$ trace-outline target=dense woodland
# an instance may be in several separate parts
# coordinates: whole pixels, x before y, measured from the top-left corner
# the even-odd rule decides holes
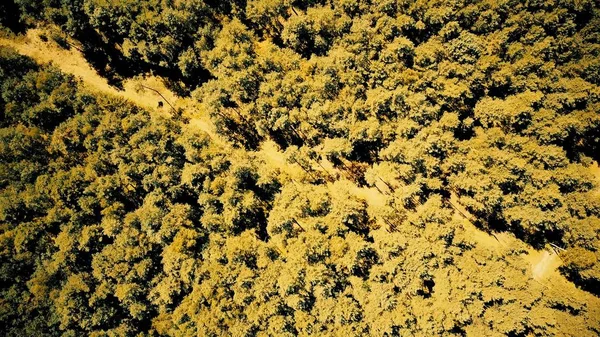
[[[488,1],[240,0],[235,1],[167,0],[13,0],[0,2],[1,34],[14,35],[33,27],[59,27],[95,68],[117,86],[127,77],[147,73],[160,75],[181,95],[192,97],[231,146],[223,146],[176,113],[170,117],[85,88],[81,81],[50,64],[39,64],[7,47],[0,48],[0,333],[8,336],[599,336],[600,328],[600,185],[592,170],[600,159],[600,6],[593,0]],[[551,244],[563,248],[561,273],[577,287],[550,287],[535,280],[522,254],[532,247],[541,249]],[[449,199],[456,195],[478,228],[489,233],[510,232],[522,243],[494,251],[474,242]],[[290,164],[302,173],[295,177],[263,161],[257,151],[268,140],[275,142]],[[376,188],[386,200],[376,208],[352,191],[357,188]]]

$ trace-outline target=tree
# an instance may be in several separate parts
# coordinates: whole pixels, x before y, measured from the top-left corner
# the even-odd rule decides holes
[[[597,169],[600,124],[598,74],[600,13],[594,1],[379,1],[375,3],[352,0],[182,1],[18,1],[13,1],[20,13],[0,13],[0,24],[36,26],[43,42],[46,29],[61,32],[112,85],[133,75],[151,73],[176,88],[187,117],[168,116],[91,88],[86,81],[63,73],[51,65],[40,65],[8,48],[0,47],[0,333],[7,336],[156,336],[388,336],[421,335],[596,336],[600,330],[599,273],[599,211]],[[529,262],[531,251],[551,248],[560,251],[562,276],[549,271],[543,280]],[[209,115],[217,131],[204,133],[205,125]],[[23,42],[9,34],[3,38],[18,46]]]

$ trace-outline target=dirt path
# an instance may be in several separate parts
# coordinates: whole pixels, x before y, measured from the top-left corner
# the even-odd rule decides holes
[[[594,162],[589,168],[590,171],[593,175],[596,181],[595,180],[596,185],[595,194],[596,197],[600,198],[600,163],[596,162]]]
[[[558,272],[562,260],[557,255],[546,250],[536,250],[515,237],[512,233],[488,233],[478,228],[473,224],[475,217],[462,206],[460,199],[455,193],[451,193],[449,202],[455,211],[454,217],[463,219],[462,223],[468,237],[474,241],[480,246],[502,253],[511,247],[526,247],[526,253],[520,256],[531,265],[532,277],[539,281],[547,279],[551,276],[563,278]],[[262,159],[266,164],[283,172],[292,180],[300,180],[305,173],[299,165],[287,162],[284,154],[273,141],[267,140],[261,146],[260,150],[256,152],[257,157]],[[381,209],[385,206],[388,196],[381,192],[387,190],[386,186],[372,187],[361,187],[346,179],[340,178],[353,186],[351,190],[354,195],[366,201],[368,205],[368,212],[382,224],[386,225],[384,221],[378,217]],[[315,163],[312,168],[317,172],[326,170],[330,174],[341,177],[345,176],[339,170],[335,168],[328,162],[322,162],[319,164]],[[332,184],[328,183],[329,188],[333,188]]]
[[[0,44],[12,47],[20,53],[31,57],[41,63],[52,62],[64,72],[80,78],[85,87],[89,89],[123,98],[151,111],[168,114],[167,108],[157,109],[158,101],[162,100],[160,96],[150,90],[140,90],[140,84],[159,90],[176,108],[183,110],[183,114],[190,119],[189,125],[207,133],[216,144],[229,154],[244,150],[235,149],[225,138],[221,136],[205,110],[192,99],[179,97],[165,88],[160,78],[148,76],[125,81],[123,91],[111,86],[91,68],[80,52],[74,49],[66,50],[58,48],[54,43],[42,41],[39,37],[40,30],[30,30],[25,37],[14,39],[0,38]],[[559,273],[560,258],[545,251],[537,251],[517,239],[510,233],[497,233],[492,235],[477,228],[466,218],[473,217],[461,205],[459,197],[453,196],[452,202],[457,206],[454,216],[464,218],[462,222],[468,236],[474,240],[479,247],[504,252],[511,247],[526,247],[527,253],[519,255],[531,264],[531,276],[546,287],[558,289],[569,296],[581,296],[593,303],[598,299],[578,288]],[[350,180],[346,182],[352,185],[351,193],[367,202],[369,214],[374,215],[381,226],[387,226],[386,222],[377,217],[386,206],[389,196],[381,192],[386,190],[385,186],[373,187],[360,187]],[[284,155],[272,141],[266,141],[254,155],[267,164],[278,168],[287,174],[292,174],[301,170],[298,166],[287,162]],[[330,174],[334,174],[345,180],[344,175],[336,169],[329,162],[325,161],[315,165],[315,170],[327,170]],[[597,165],[590,168],[597,178],[600,186],[600,169]],[[328,183],[329,188],[334,188],[333,183]]]
[[[139,106],[153,110],[157,110],[158,102],[163,100],[158,94],[150,90],[143,89],[141,85],[159,90],[170,103],[176,102],[181,99],[164,87],[162,80],[153,76],[149,76],[126,80],[123,84],[125,90],[120,90],[112,86],[92,68],[83,56],[81,52],[74,48],[68,50],[60,48],[52,41],[43,41],[39,36],[44,32],[39,29],[29,29],[25,35],[17,38],[10,38],[0,37],[0,45],[14,48],[18,53],[31,57],[39,63],[52,63],[65,73],[71,74],[80,79],[87,89],[120,97],[132,102]]]
[[[62,49],[52,42],[44,42],[39,37],[42,31],[35,29],[30,29],[25,36],[14,39],[0,37],[0,45],[12,47],[20,53],[31,57],[41,63],[52,63],[60,68],[64,72],[78,77],[87,88],[107,94],[118,96],[150,110],[161,112],[157,107],[158,103],[162,99],[156,92],[141,89],[140,84],[158,90],[173,105],[184,110],[184,114],[190,117],[190,125],[207,133],[216,143],[229,151],[234,151],[233,146],[218,134],[214,125],[210,119],[192,99],[179,97],[167,89],[159,78],[150,76],[127,80],[124,84],[124,90],[120,90],[112,86],[91,67],[80,52],[73,48],[69,50]],[[290,179],[299,179],[304,174],[298,165],[287,163],[284,155],[273,141],[265,141],[255,155],[265,163],[278,169],[288,175]],[[557,269],[560,265],[560,260],[557,255],[552,255],[546,251],[536,251],[530,248],[528,253],[523,257],[531,263],[533,277],[538,280],[543,279],[554,273],[558,274]],[[509,234],[501,234],[491,235],[475,227],[471,221],[464,221],[465,229],[470,237],[478,244],[489,249],[499,250],[514,243],[515,238]],[[354,186],[350,189],[354,195],[366,201],[368,205],[370,214],[378,214],[380,209],[385,206],[388,197],[374,187],[359,187],[354,182],[346,181]],[[329,174],[335,174],[341,177],[345,176],[327,161],[315,164],[314,170],[318,171],[327,170]],[[453,194],[450,200],[455,207],[456,215],[467,219],[472,216],[460,204],[460,200]],[[600,179],[600,169],[596,166],[594,171]],[[164,107],[162,112],[167,113]]]
[[[170,113],[167,103],[163,108],[158,108],[159,102],[164,100],[159,94],[152,90],[144,89],[144,86],[158,91],[173,105],[186,111],[200,111],[192,99],[179,97],[164,86],[161,79],[155,76],[146,76],[130,79],[124,81],[122,90],[110,85],[107,80],[98,74],[88,63],[80,51],[74,48],[67,50],[59,47],[51,41],[44,41],[39,37],[45,31],[38,29],[29,29],[25,36],[14,38],[0,37],[0,46],[7,46],[15,49],[18,53],[31,57],[39,63],[52,63],[65,73],[71,74],[80,79],[85,87],[89,90],[120,97],[149,110],[158,112],[166,115]],[[209,117],[194,113],[190,121],[192,125],[202,130],[223,146],[223,140],[218,135]]]
[[[547,278],[551,274],[557,271],[558,267],[561,265],[561,261],[558,255],[552,252],[552,253],[546,250],[538,252],[530,252],[527,257],[527,260],[532,264],[533,268],[532,267],[533,278],[539,281]]]
[[[522,241],[518,239],[511,233],[499,233],[489,234],[475,227],[472,221],[474,218],[462,205],[459,198],[455,193],[451,193],[450,203],[456,209],[456,216],[459,216],[466,220],[463,225],[469,237],[482,246],[499,251],[508,247],[515,247],[519,245],[525,245]],[[531,266],[532,277],[538,281],[546,280],[551,275],[562,277],[559,273],[558,270],[562,263],[561,259],[556,253],[545,250],[537,250],[527,245],[527,253],[522,256]]]

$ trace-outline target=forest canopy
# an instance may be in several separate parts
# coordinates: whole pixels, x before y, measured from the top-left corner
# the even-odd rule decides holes
[[[0,44],[0,333],[5,336],[600,336],[600,6],[593,0],[459,0],[445,1],[271,0],[201,1],[11,0],[0,3],[0,33],[3,39],[15,39],[32,28],[61,32],[53,38],[60,48],[75,48],[115,88],[136,75],[156,75],[189,104],[186,111],[150,109],[109,93],[93,90],[78,76]],[[552,251],[562,263],[548,283],[539,278],[526,256]],[[216,131],[208,132],[192,122],[204,117]]]

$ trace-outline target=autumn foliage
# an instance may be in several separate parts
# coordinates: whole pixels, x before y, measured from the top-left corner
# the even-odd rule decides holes
[[[58,26],[70,41],[77,41],[89,62],[116,85],[129,76],[151,72],[162,77],[179,95],[189,95],[217,128],[219,142],[176,113],[169,116],[135,106],[131,102],[90,90],[77,78],[0,45],[0,331],[5,336],[596,336],[600,334],[600,179],[597,172],[600,149],[600,9],[595,1],[424,1],[292,0],[187,1],[13,0],[0,5],[0,27],[5,35],[33,26]],[[560,282],[549,285],[534,278],[525,256],[530,250],[560,247]],[[473,224],[481,235],[509,234],[512,243],[487,246],[474,236]]]

